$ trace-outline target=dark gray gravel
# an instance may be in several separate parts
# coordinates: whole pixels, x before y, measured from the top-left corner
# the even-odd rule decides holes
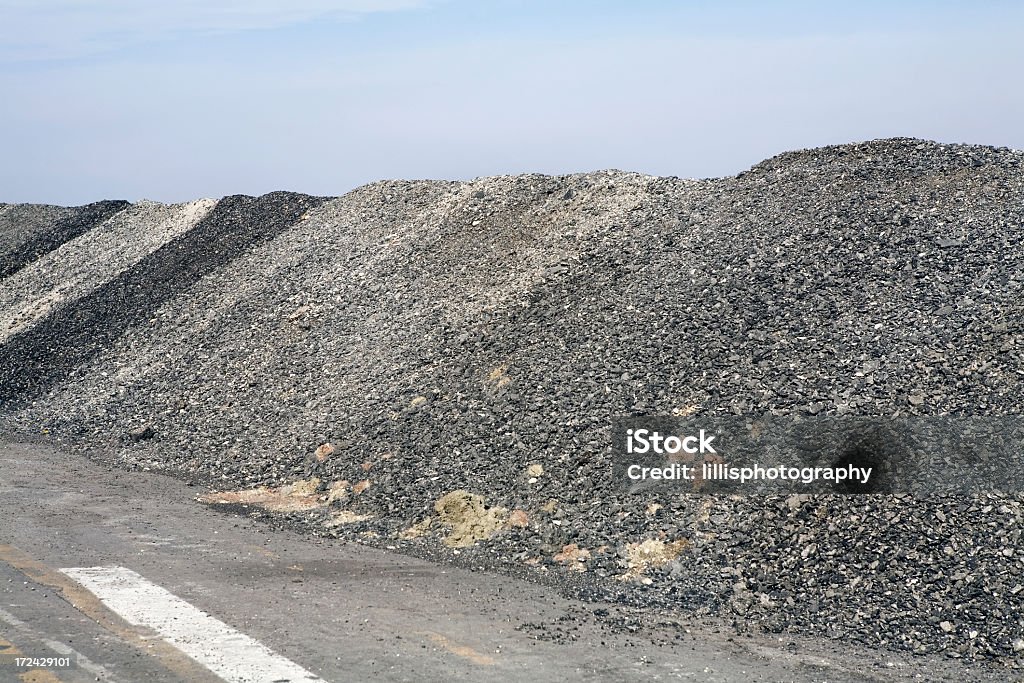
[[[207,269],[138,271],[130,286],[147,286],[156,273],[177,283],[147,305],[145,295],[121,313],[112,297],[80,327],[75,307],[4,350],[5,393],[16,429],[52,435],[111,454],[126,466],[170,470],[221,488],[286,484],[302,478],[369,482],[369,488],[332,504],[371,519],[327,527],[323,510],[291,514],[290,524],[561,583],[577,593],[728,619],[739,629],[820,636],[1019,669],[1024,663],[1024,497],[1018,494],[916,498],[898,495],[785,497],[699,496],[660,491],[628,496],[612,480],[608,428],[614,416],[641,414],[1012,415],[1020,412],[1024,374],[1024,154],[1011,150],[895,139],[782,154],[735,177],[698,181],[609,172],[553,177],[530,175],[455,182],[379,182],[325,203],[280,194],[273,202],[297,202],[281,230],[233,251]],[[488,505],[525,511],[527,522],[456,553],[438,542],[445,532],[436,519],[421,537],[401,533],[435,514],[434,502],[457,488],[484,496]],[[197,239],[175,264],[212,258]],[[312,452],[325,441],[335,447],[321,462]],[[643,549],[672,551],[644,564]]]

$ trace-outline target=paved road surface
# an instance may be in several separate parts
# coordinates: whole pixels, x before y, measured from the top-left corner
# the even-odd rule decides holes
[[[977,680],[980,672],[958,669],[958,663],[797,642],[730,638],[729,632],[696,623],[670,633],[623,633],[591,615],[599,606],[614,615],[618,606],[586,604],[566,599],[553,590],[505,577],[451,568],[354,544],[311,540],[240,517],[215,512],[195,502],[198,491],[176,480],[155,474],[123,472],[44,445],[0,443],[0,682],[167,681],[452,681],[766,681]],[[573,640],[536,638],[557,628],[575,628]],[[69,665],[56,665],[44,658],[67,658]],[[551,625],[550,629],[516,628],[526,624]],[[15,658],[44,659],[18,666]]]

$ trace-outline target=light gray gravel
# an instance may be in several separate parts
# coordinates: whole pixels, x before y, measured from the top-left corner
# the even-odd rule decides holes
[[[109,319],[97,314],[74,329],[66,344],[75,360],[58,373],[38,369],[58,356],[39,338],[8,347],[6,404],[15,428],[89,446],[132,467],[172,470],[222,489],[284,484],[316,476],[323,492],[331,481],[369,482],[326,508],[289,516],[316,533],[340,535],[559,583],[579,594],[726,618],[738,629],[812,635],[1019,669],[1024,663],[1024,512],[1021,495],[946,496],[922,500],[899,496],[717,497],[656,492],[627,497],[611,481],[608,425],[615,416],[640,414],[1007,415],[1020,413],[1024,341],[1024,154],[1011,150],[895,139],[786,153],[735,177],[696,181],[619,172],[486,178],[471,182],[380,182],[330,201],[278,194],[271,224],[240,203],[232,220],[279,227],[214,267],[182,277],[150,307],[133,304],[126,324],[97,344],[89,335]],[[452,521],[434,503],[457,488],[481,495],[488,505],[526,513],[492,538],[457,552],[440,543]],[[367,520],[325,526],[341,508]],[[21,355],[35,363],[29,382],[18,368]],[[313,451],[328,441],[335,449],[321,461]],[[215,210],[196,230],[222,225]]]

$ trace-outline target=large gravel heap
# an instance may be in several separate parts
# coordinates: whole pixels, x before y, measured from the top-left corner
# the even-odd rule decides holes
[[[13,429],[50,435],[112,455],[128,466],[170,470],[224,491],[270,487],[224,499],[254,502],[277,494],[292,501],[288,518],[320,533],[357,538],[559,581],[581,593],[732,619],[738,628],[809,634],[1020,667],[1024,658],[1024,497],[1016,493],[917,499],[900,495],[750,497],[621,492],[611,478],[609,424],[616,416],[641,414],[1006,415],[1019,413],[1024,390],[1024,154],[1011,150],[896,139],[785,153],[729,179],[681,180],[614,171],[553,177],[529,175],[462,182],[378,182],[332,200],[285,193],[180,206],[0,207],[0,264],[12,263],[0,293],[0,398]],[[57,244],[45,224],[78,225],[89,220],[95,227]],[[9,237],[28,221],[37,223],[20,242]],[[64,268],[75,273],[74,284],[62,287]]]

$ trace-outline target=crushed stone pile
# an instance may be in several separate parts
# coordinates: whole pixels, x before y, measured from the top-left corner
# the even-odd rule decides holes
[[[1024,153],[1005,149],[894,139],[784,153],[731,178],[687,180],[613,171],[562,176],[489,177],[469,182],[378,182],[333,199],[278,192],[258,198],[228,197],[188,215],[185,207],[122,206],[110,217],[93,208],[0,207],[0,264],[21,264],[2,279],[0,326],[0,399],[9,429],[55,437],[112,456],[127,467],[169,471],[208,484],[210,502],[273,501],[278,516],[319,534],[355,538],[559,583],[579,594],[729,619],[737,629],[806,634],[1016,667],[1024,667],[1024,496],[1013,492],[917,499],[906,495],[719,496],[653,491],[627,495],[612,481],[609,424],[622,415],[1016,415],[1024,396]],[[54,277],[69,262],[75,278]]]
[[[41,205],[0,205],[0,278],[5,278],[62,244],[81,235],[127,207],[128,201],[101,201],[84,206],[72,208]]]

